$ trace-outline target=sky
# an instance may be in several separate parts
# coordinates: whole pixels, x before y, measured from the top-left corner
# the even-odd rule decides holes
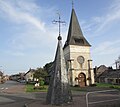
[[[54,20],[58,20],[58,16],[57,13],[59,12],[61,16],[61,20],[66,22],[66,24],[62,25],[61,32],[63,45],[66,40],[67,36],[72,7],[72,0],[0,0],[0,70],[4,71],[5,74],[15,74],[21,72],[27,72],[31,68],[35,69],[38,67],[43,67],[45,64],[54,60],[57,44],[58,29],[58,25],[51,22]],[[115,67],[113,64],[120,54],[120,0],[74,0],[74,8],[82,30],[83,34],[92,46],[91,49],[91,58],[93,61],[93,67],[102,65],[111,66]]]

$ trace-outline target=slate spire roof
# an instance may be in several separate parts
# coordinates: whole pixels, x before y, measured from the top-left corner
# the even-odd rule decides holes
[[[70,22],[68,34],[66,44],[65,42],[64,48],[68,46],[68,45],[72,45],[87,46],[91,46],[88,41],[87,41],[83,35],[83,34],[78,21],[74,8],[72,8],[72,10]]]
[[[58,38],[58,42],[55,58],[52,72],[49,86],[47,95],[46,100],[47,103],[50,104],[59,105],[70,102],[72,101],[72,97],[71,92],[69,86],[68,79],[68,75],[67,73],[65,60],[63,52],[62,43],[62,38],[59,34]]]

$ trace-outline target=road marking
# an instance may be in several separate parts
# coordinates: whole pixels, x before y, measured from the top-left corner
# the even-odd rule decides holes
[[[0,88],[3,90],[4,88],[5,87]]]
[[[6,87],[5,89],[7,90],[9,88]]]

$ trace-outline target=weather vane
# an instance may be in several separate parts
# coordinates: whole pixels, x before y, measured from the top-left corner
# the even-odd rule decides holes
[[[65,24],[66,22],[65,21],[61,21],[60,13],[57,13],[59,17],[59,20],[54,20],[52,21],[54,25],[55,24],[58,23],[59,25],[59,37],[61,34],[61,24]]]

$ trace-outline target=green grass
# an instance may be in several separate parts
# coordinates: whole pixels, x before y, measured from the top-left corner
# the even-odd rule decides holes
[[[103,83],[96,83],[97,86],[95,87],[100,87],[111,88],[120,90],[120,85],[115,85]]]
[[[108,88],[113,85],[109,84],[101,83],[96,83],[97,87],[104,87]]]
[[[26,92],[47,92],[48,88],[47,84],[46,86],[45,84],[44,87],[40,87],[40,89],[34,89],[34,85],[30,84],[26,84]]]
[[[47,92],[48,88],[48,85],[44,85],[44,88],[36,89],[34,89],[34,85],[30,84],[26,84],[26,92]],[[120,85],[115,85],[102,83],[96,83],[96,87],[100,88],[98,87],[109,88],[116,89],[120,90]],[[87,90],[88,92],[87,87],[83,88],[77,87],[70,87],[72,91],[76,91],[87,92]]]
[[[86,88],[75,87],[71,86],[70,89],[73,91],[77,91],[86,92],[87,91]]]
[[[47,92],[48,88],[48,85],[45,85],[44,88],[38,89],[34,89],[34,85],[30,84],[26,84],[26,92]],[[71,87],[69,88],[73,91],[77,91],[86,92],[87,90],[83,88],[77,87]]]

